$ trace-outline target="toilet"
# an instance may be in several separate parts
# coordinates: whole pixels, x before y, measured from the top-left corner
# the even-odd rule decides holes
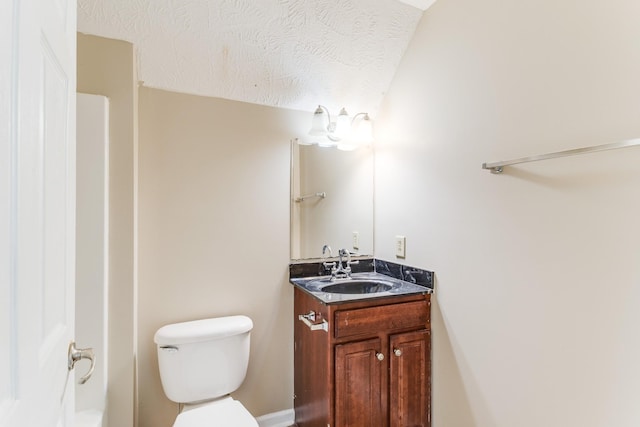
[[[233,399],[229,394],[239,388],[245,378],[249,361],[250,335],[253,325],[252,320],[246,316],[232,316],[199,320],[167,325],[159,329],[153,338],[157,346],[159,368],[162,385],[165,395],[171,400],[184,405],[172,426],[176,427],[258,427],[257,421],[239,401]]]

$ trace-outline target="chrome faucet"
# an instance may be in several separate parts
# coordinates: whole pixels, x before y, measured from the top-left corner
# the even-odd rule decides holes
[[[332,257],[332,250],[330,246],[325,244],[322,249],[322,256],[324,260],[326,257],[325,255],[328,250],[329,254],[329,257]]]
[[[333,276],[335,271],[336,271],[336,265],[335,261],[333,262],[327,262],[326,253],[328,250],[330,259],[332,256],[332,250],[330,246],[325,244],[322,249],[322,255],[323,265],[326,269],[330,269],[331,271],[332,276]]]
[[[338,265],[337,269],[332,269],[332,274],[333,278],[350,278],[352,270],[351,267],[352,264],[358,264],[360,261],[351,261],[351,255],[349,251],[345,249],[340,249],[338,253],[339,258]],[[346,259],[345,263],[346,267],[343,267],[343,259],[346,255]]]

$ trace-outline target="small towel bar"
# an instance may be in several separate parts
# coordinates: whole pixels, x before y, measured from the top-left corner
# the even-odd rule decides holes
[[[295,199],[295,202],[298,203],[302,202],[308,199],[315,198],[319,198],[324,199],[326,196],[326,192],[318,192],[316,193],[302,196]]]
[[[503,173],[503,167],[517,164],[570,156],[595,152],[631,147],[640,145],[640,138],[636,139],[633,139],[601,145],[568,150],[540,155],[520,158],[512,160],[489,163],[483,163],[481,168],[492,171],[490,173],[498,174]]]

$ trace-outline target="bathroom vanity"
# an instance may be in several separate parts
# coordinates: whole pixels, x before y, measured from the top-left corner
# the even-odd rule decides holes
[[[430,307],[431,289],[420,286],[412,289],[413,284],[376,274],[384,278],[379,283],[396,283],[397,287],[379,289],[367,295],[324,292],[313,283],[330,282],[330,278],[311,280],[290,280],[294,285],[294,397],[295,419],[298,427],[340,427],[373,426],[379,427],[430,426],[431,361],[430,356]],[[352,283],[357,284],[369,279],[376,273],[365,273]]]

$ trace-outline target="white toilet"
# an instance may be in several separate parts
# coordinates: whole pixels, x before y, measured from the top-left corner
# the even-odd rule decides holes
[[[173,427],[258,427],[257,421],[240,402],[233,399],[229,394],[237,389],[245,379],[249,359],[250,333],[253,326],[251,319],[245,316],[229,316],[167,325],[157,330],[154,340],[157,345],[159,368],[162,385],[166,396],[172,401],[185,404],[183,409],[174,422]]]

